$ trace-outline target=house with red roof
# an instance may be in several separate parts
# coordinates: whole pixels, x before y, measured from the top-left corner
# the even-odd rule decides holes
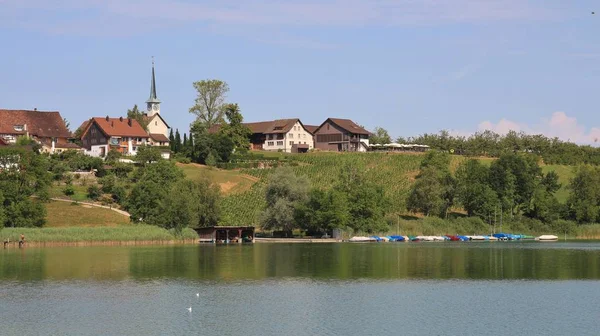
[[[111,118],[107,116],[103,118],[95,117],[90,119],[81,126],[85,127],[81,135],[81,141],[87,155],[98,157],[104,157],[112,148],[125,155],[136,155],[139,146],[149,145],[150,136],[137,120],[129,118]]]
[[[81,148],[75,144],[69,141],[71,135],[65,124],[64,120],[58,111],[19,110],[0,109],[0,137],[3,143],[10,144],[16,143],[17,138],[22,136],[30,138],[41,144],[43,152],[52,153],[61,152],[67,150],[80,150]]]

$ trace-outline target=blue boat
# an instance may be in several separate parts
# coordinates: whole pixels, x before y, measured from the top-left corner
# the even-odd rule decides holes
[[[376,240],[378,242],[384,241],[383,240],[381,237],[377,236],[370,236],[370,238],[372,238]]]
[[[469,241],[470,239],[468,237],[461,235],[457,235],[458,238],[462,241]]]
[[[405,238],[403,236],[393,235],[394,236],[389,236],[390,241],[397,241],[401,242],[405,241]]]

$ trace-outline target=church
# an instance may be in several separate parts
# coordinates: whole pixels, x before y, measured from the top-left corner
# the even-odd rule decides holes
[[[150,145],[155,146],[169,146],[169,140],[168,136],[170,127],[162,117],[160,112],[160,101],[157,96],[154,60],[152,63],[152,71],[150,95],[146,103],[146,110],[144,117],[147,123],[147,128],[150,138]]]
[[[170,158],[169,141],[169,126],[161,115],[160,106],[160,101],[157,96],[154,60],[152,63],[152,71],[150,96],[146,102],[146,110],[143,116],[146,125],[145,129],[136,119],[119,117],[120,118],[100,117],[92,118],[84,122],[80,128],[82,130],[81,137],[82,146],[86,154],[97,157],[105,157],[110,150],[115,150],[124,155],[136,155],[137,151],[140,146],[153,146],[160,147],[162,157],[166,159]]]

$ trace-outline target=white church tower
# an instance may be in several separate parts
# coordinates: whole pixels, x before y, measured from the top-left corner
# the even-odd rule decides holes
[[[150,96],[146,102],[147,106],[147,112],[146,112],[149,117],[153,117],[156,114],[160,114],[160,100],[157,98],[156,87],[155,73],[154,60],[152,60],[152,70],[151,87]]]

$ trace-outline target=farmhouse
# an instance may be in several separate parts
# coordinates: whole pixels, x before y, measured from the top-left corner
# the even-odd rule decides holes
[[[136,155],[138,147],[144,145],[148,145],[150,136],[135,119],[127,118],[111,118],[107,116],[104,118],[94,117],[87,122],[81,136],[81,140],[86,154],[95,157],[104,157],[112,148],[125,155]]]
[[[11,144],[16,143],[17,138],[23,136],[30,138],[41,144],[43,152],[51,153],[55,153],[70,149],[79,149],[80,147],[68,141],[71,135],[65,124],[64,120],[58,111],[50,111],[50,112],[34,110],[14,110],[0,109],[0,137],[4,143]]]
[[[349,151],[366,152],[369,148],[369,140],[370,132],[348,119],[329,118],[324,122],[314,131],[315,145],[316,149],[331,151]]]

